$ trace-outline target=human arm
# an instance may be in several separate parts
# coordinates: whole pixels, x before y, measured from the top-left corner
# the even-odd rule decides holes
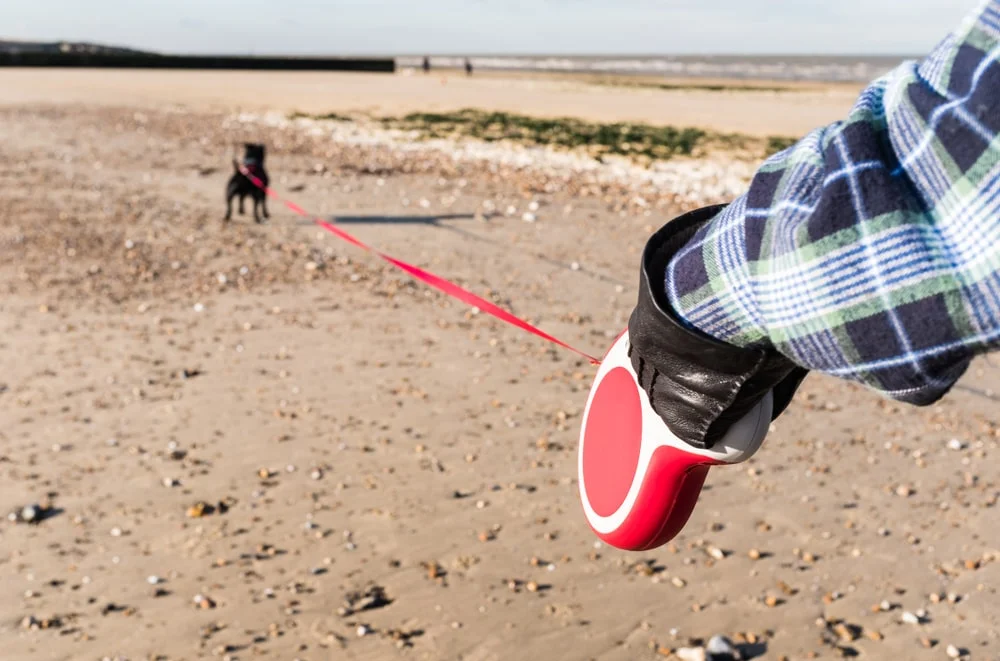
[[[974,355],[1000,347],[1000,26],[1000,0],[989,0],[924,61],[904,64],[863,91],[847,120],[812,132],[796,145],[768,160],[756,174],[747,193],[705,224],[668,262],[664,286],[670,307],[684,323],[712,337],[740,347],[772,350],[798,365],[862,383],[890,397],[915,404],[930,404],[942,396],[965,370]]]

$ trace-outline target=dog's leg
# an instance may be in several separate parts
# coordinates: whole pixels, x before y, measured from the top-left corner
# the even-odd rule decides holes
[[[245,213],[244,203],[245,197],[244,195],[240,195],[239,198],[239,206],[238,211],[240,215],[244,215]]]
[[[229,221],[231,220],[232,208],[232,196],[227,196],[226,203],[226,212],[224,220]]]
[[[261,202],[263,213],[263,217],[269,220],[270,216],[267,206],[267,197],[263,197]]]
[[[261,224],[263,222],[260,215],[259,209],[261,201],[256,195],[253,200],[254,207],[253,208],[254,215],[254,219],[257,224]]]

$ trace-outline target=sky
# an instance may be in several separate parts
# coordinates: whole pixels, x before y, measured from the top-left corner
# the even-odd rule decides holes
[[[918,55],[927,51],[980,2],[976,0],[169,0],[5,0],[0,3],[0,38],[91,41],[158,51],[190,53],[360,55],[482,54],[867,54]]]

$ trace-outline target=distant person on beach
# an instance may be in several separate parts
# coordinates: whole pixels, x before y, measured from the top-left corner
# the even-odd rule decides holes
[[[422,68],[423,68],[424,73],[430,73],[431,69],[431,65],[430,58],[426,56],[423,60]]]
[[[864,89],[846,120],[813,131],[794,146],[769,158],[756,173],[746,193],[728,205],[697,210],[667,224],[650,239],[642,258],[640,299],[629,324],[629,359],[652,406],[674,435],[693,448],[708,448],[770,392],[774,393],[774,417],[780,414],[809,370],[860,383],[889,398],[921,407],[943,398],[976,356],[1000,348],[1000,0],[986,0],[923,61],[905,63]]]
[[[470,77],[473,73],[473,67],[472,63],[470,59],[466,58],[464,63],[466,74]]]

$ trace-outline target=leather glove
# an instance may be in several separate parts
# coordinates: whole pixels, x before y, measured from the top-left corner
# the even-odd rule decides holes
[[[670,260],[701,227],[721,212],[725,204],[692,211],[667,224],[651,237],[642,256],[638,302],[629,322],[630,361],[654,411],[660,416],[673,434],[695,448],[709,449],[771,390],[774,394],[772,420],[784,411],[807,372],[771,348],[741,348],[717,340],[682,323],[668,302],[664,286],[665,273]]]

